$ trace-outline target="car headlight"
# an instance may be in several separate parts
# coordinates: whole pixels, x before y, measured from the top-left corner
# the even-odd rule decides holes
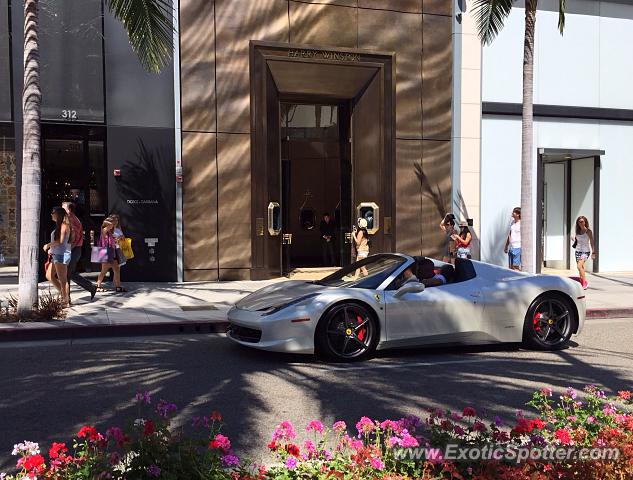
[[[311,293],[313,294],[308,294],[278,305],[272,306],[259,310],[263,312],[262,315],[265,316],[273,314],[278,312],[281,310],[293,305],[295,305],[305,301],[318,295],[318,293]]]

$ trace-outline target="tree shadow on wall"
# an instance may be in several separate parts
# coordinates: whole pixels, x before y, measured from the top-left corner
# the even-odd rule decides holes
[[[442,191],[439,184],[433,186],[424,172],[421,165],[422,164],[414,163],[414,169],[421,186],[423,198],[429,199],[436,209],[438,214],[438,218],[442,218],[445,216],[447,207],[450,203]]]

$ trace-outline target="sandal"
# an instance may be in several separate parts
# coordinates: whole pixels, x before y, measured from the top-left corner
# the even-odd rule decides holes
[[[106,290],[106,289],[100,286],[97,286],[95,290],[97,292],[105,292]]]
[[[115,291],[116,293],[120,293],[127,292],[127,290],[125,288],[121,287],[116,287]]]

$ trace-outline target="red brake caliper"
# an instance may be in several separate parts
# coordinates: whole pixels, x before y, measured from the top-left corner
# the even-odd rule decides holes
[[[541,313],[535,313],[533,319],[534,330],[537,331],[541,330],[538,324],[539,324],[539,320],[543,318],[543,314]]]
[[[365,328],[361,328],[358,332],[357,335],[358,339],[362,341],[365,335],[366,331],[366,329]],[[359,315],[357,315],[356,320],[357,320],[357,324],[361,324],[363,320],[361,316]]]

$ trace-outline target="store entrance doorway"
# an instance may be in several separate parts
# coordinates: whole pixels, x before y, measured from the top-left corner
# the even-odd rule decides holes
[[[107,213],[107,196],[105,138],[105,129],[100,127],[73,125],[44,125],[42,127],[42,197],[40,239],[42,244],[48,242],[53,226],[50,215],[53,208],[60,205],[65,201],[72,201],[75,205],[77,215],[84,227],[84,251],[78,266],[78,271],[90,271],[90,245],[99,234],[99,228]]]
[[[352,170],[349,137],[349,106],[344,104],[307,103],[281,103],[280,111],[282,194],[281,208],[283,221],[282,260],[284,274],[298,267],[330,267],[350,264],[350,233],[352,224]],[[330,220],[329,224],[333,234],[329,246],[321,233],[321,222],[327,212]]]

